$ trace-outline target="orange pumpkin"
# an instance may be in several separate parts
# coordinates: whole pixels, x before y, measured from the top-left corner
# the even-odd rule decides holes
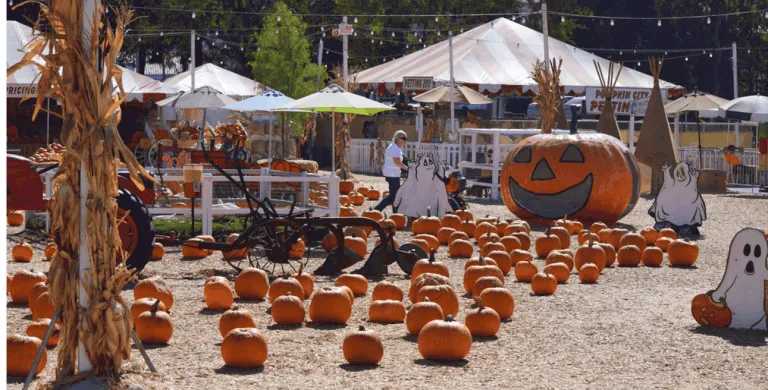
[[[545,266],[542,272],[553,275],[556,279],[557,283],[561,284],[567,282],[570,276],[570,271],[569,267],[565,264],[560,262],[556,262]]]
[[[457,239],[449,244],[449,254],[451,257],[466,258],[470,258],[474,252],[474,248],[470,242],[462,239]]]
[[[638,247],[641,251],[645,250],[646,246],[646,238],[641,235],[642,234],[636,233],[627,233],[620,239],[619,244],[619,248],[628,245],[634,245]]]
[[[396,213],[389,216],[389,220],[390,218],[394,223],[395,221],[396,229],[400,230],[405,229],[407,221],[407,219],[405,215]]]
[[[709,294],[699,294],[692,299],[691,306],[692,315],[697,322],[702,326],[715,327],[727,327],[731,324],[732,318],[732,312],[726,305],[724,300],[721,302],[715,302]]]
[[[160,300],[155,300],[155,303],[150,310],[140,314],[134,324],[137,337],[144,343],[151,344],[167,344],[172,337],[174,327],[173,322],[170,316],[167,312],[159,310]]]
[[[591,224],[590,229],[589,227],[589,232],[597,234],[598,233],[602,230],[608,228],[606,224],[602,222],[598,221]]]
[[[505,250],[509,253],[510,253],[514,250],[518,249],[522,249],[522,244],[518,238],[513,236],[503,236],[499,241],[505,248]]]
[[[421,239],[413,238],[410,243],[419,246],[426,253],[430,253],[428,252],[432,250],[432,248],[429,242],[425,240]]]
[[[663,253],[660,248],[656,247],[646,247],[642,254],[641,261],[643,265],[650,267],[658,267],[662,265],[663,259]]]
[[[499,281],[497,277],[493,276],[485,276],[478,278],[474,285],[471,294],[472,298],[476,300],[485,289],[499,287],[503,287],[503,282]]]
[[[454,240],[460,239],[464,240],[468,242],[470,241],[470,238],[465,232],[461,231],[458,231],[451,233],[448,243],[449,247]]]
[[[350,193],[349,196],[351,203],[355,206],[362,206],[365,202],[365,198],[363,195],[356,193]]]
[[[269,289],[269,280],[266,272],[258,268],[248,267],[243,270],[237,277],[235,280],[235,292],[238,297],[245,299],[262,299],[266,296]]]
[[[574,269],[575,264],[574,257],[570,250],[557,250],[550,252],[546,259],[546,265],[557,263],[561,263],[567,266],[569,272]]]
[[[454,214],[445,214],[441,221],[441,226],[444,228],[451,228],[455,230],[460,230],[462,220],[458,215]]]
[[[658,233],[657,232],[653,227],[648,227],[640,230],[639,234],[644,237],[645,241],[646,241],[646,245],[654,245],[656,241]]]
[[[514,274],[517,281],[524,282],[531,282],[534,275],[538,274],[538,270],[535,264],[531,261],[521,261],[517,263],[514,269]]]
[[[518,223],[520,221],[516,221],[512,223],[511,223],[506,226],[504,230],[504,234],[508,236],[514,234],[512,233],[516,233],[520,232],[528,234],[528,230],[527,230],[525,225]]]
[[[224,259],[237,260],[246,259],[248,256],[248,247],[243,247],[239,249],[226,250],[222,252]],[[239,237],[239,234],[235,233],[231,233],[227,238],[226,243],[230,244],[234,243]]]
[[[489,256],[490,252],[497,251],[506,252],[506,247],[502,244],[498,242],[494,241],[492,242],[488,242],[482,246],[480,253],[483,256]]]
[[[296,279],[285,276],[276,279],[271,283],[268,294],[270,303],[274,303],[275,300],[281,296],[289,294],[289,293],[303,301],[305,294],[301,283]]]
[[[461,209],[454,212],[461,220],[461,221],[470,220],[470,221],[475,219],[474,218],[473,213],[465,209]]]
[[[383,345],[380,336],[375,332],[367,329],[361,325],[357,331],[347,334],[344,339],[342,347],[345,360],[352,365],[377,365],[383,357],[384,351]]]
[[[578,272],[579,280],[583,283],[596,283],[598,280],[600,271],[596,265],[592,263],[586,263],[580,268]]]
[[[446,285],[452,287],[452,284],[449,278],[437,274],[427,273],[421,275],[415,280],[411,283],[408,294],[411,302],[417,302],[417,295],[420,289],[427,286],[440,285]]]
[[[41,340],[44,339],[45,334],[52,320],[47,318],[42,318],[31,323],[27,326],[26,331],[27,336],[35,337]],[[57,323],[54,326],[49,336],[46,347],[53,348],[57,346],[59,341],[61,329],[61,325]]]
[[[513,316],[515,304],[514,303],[514,299],[511,291],[503,287],[493,287],[491,288],[486,288],[480,293],[479,298],[486,306],[495,310],[499,315],[502,320],[508,320]]]
[[[135,301],[131,306],[130,310],[133,322],[136,323],[139,315],[147,311],[150,311],[155,304],[158,299],[154,298],[142,298]],[[158,306],[158,310],[168,312],[166,307],[161,300]]]
[[[475,237],[476,227],[476,226],[475,222],[469,219],[464,219],[466,220],[463,220],[460,226],[460,230],[467,234],[470,238]]]
[[[619,249],[617,256],[617,262],[620,267],[634,267],[638,266],[641,262],[642,258],[642,253],[638,247],[633,245],[628,245]]]
[[[557,288],[557,280],[555,276],[547,273],[539,272],[532,277],[531,284],[531,289],[535,295],[552,295],[556,292]]]
[[[7,375],[14,377],[26,377],[31,370],[36,355],[42,343],[42,339],[16,334],[8,334],[6,346],[7,354]],[[47,363],[47,351],[43,350],[40,360],[34,374],[36,375],[43,371]]]
[[[274,322],[279,325],[298,325],[304,322],[306,316],[306,312],[302,300],[288,292],[287,294],[279,297],[273,302],[271,309],[271,314]]]
[[[218,310],[229,309],[232,305],[234,301],[234,296],[229,282],[226,278],[219,276],[211,276],[206,281],[204,287],[204,298],[207,308],[213,310]]]
[[[541,258],[546,258],[549,253],[554,250],[561,249],[560,238],[557,236],[550,233],[551,228],[545,231],[543,235],[536,238],[535,243],[535,248],[537,256]]]
[[[606,242],[614,246],[617,251],[621,246],[621,240],[628,232],[628,230],[620,228],[610,229]]]
[[[511,212],[525,220],[534,221],[544,224],[567,215],[579,220],[590,222],[601,220],[612,223],[620,219],[631,211],[639,198],[640,190],[639,168],[636,159],[624,144],[612,136],[597,133],[565,135],[542,134],[529,137],[518,143],[510,152],[502,168],[500,187],[503,200]]]
[[[313,322],[327,324],[346,324],[351,315],[352,309],[352,298],[344,291],[345,287],[340,288],[332,287],[324,287],[318,290],[311,296],[309,311],[309,317]]]
[[[34,306],[36,303],[38,297],[49,290],[47,282],[41,282],[36,284],[30,289],[29,293],[28,302],[28,306],[31,311],[34,312]]]
[[[164,255],[164,247],[162,243],[156,242],[153,247],[153,249],[150,258],[151,261],[161,261]],[[47,247],[46,249],[46,254],[47,252]]]
[[[338,242],[334,233],[330,232],[324,236],[321,242],[321,247],[322,245],[323,249],[329,252],[338,246]]]
[[[373,289],[371,297],[372,301],[383,300],[393,300],[402,301],[404,295],[402,290],[393,283],[387,281],[383,281],[376,284]]]
[[[667,252],[668,250],[668,246],[675,240],[669,237],[661,237],[656,240],[655,245],[657,247],[663,251],[663,252]]]
[[[200,243],[204,241],[199,238],[193,238],[186,241],[182,246],[182,257],[190,259],[200,259],[204,258],[208,256],[208,250],[199,248]]]
[[[362,187],[358,187],[355,191],[360,194],[367,197],[368,195],[369,189],[361,186]]]
[[[431,211],[430,207],[427,207],[427,216],[422,216],[417,219],[412,223],[411,230],[414,235],[423,234],[429,234],[435,236],[441,227],[441,222],[439,218],[431,216]]]
[[[668,228],[664,228],[659,231],[657,235],[657,240],[661,238],[667,237],[672,239],[673,240],[677,239],[677,233],[672,229]]]
[[[428,298],[429,300],[438,304],[446,315],[456,315],[459,310],[459,299],[455,290],[450,285],[431,285],[429,286],[425,286],[419,289],[416,298],[415,302],[421,302]]]
[[[437,238],[438,240],[441,245],[447,245],[449,244],[451,235],[456,231],[455,229],[448,227],[443,227],[438,231]]]
[[[424,273],[432,273],[441,275],[449,277],[449,271],[447,265],[441,262],[435,260],[435,251],[434,249],[430,251],[428,258],[421,259],[416,262],[413,267],[411,274],[411,281],[415,280],[419,276]]]
[[[454,321],[452,315],[447,315],[444,320],[435,320],[428,323],[422,328],[418,338],[418,350],[424,359],[438,361],[457,361],[463,359],[469,354],[472,343],[472,338],[471,333],[465,325]]]
[[[31,261],[34,253],[33,248],[22,238],[18,244],[14,245],[11,254],[14,261],[27,263]]]
[[[262,367],[267,360],[268,352],[268,346],[267,341],[262,332],[255,328],[235,328],[226,334],[221,345],[221,350],[222,358],[227,366],[242,368],[251,368]]]
[[[149,298],[156,298],[161,300],[169,311],[172,307],[174,302],[174,298],[172,290],[166,282],[158,277],[153,277],[139,281],[134,288],[134,299]]]
[[[353,235],[344,238],[344,246],[350,249],[363,259],[367,252],[367,244],[365,240],[353,234]]]
[[[375,201],[380,199],[381,197],[381,192],[382,191],[371,188],[368,192],[368,194],[366,195],[369,200]]]
[[[601,243],[599,244],[598,244],[603,250],[605,254],[605,266],[607,267],[611,267],[614,263],[616,260],[616,252],[615,248],[611,245],[609,244]]]
[[[20,211],[11,211],[11,212],[7,214],[7,224],[12,227],[16,227],[21,226],[24,222],[24,213]]]
[[[531,239],[529,234],[528,233],[520,232],[516,232],[518,233],[514,233],[510,236],[517,238],[520,241],[521,245],[521,249],[528,251],[530,250],[531,244]]]
[[[47,276],[41,272],[30,270],[22,270],[15,273],[8,287],[11,296],[11,300],[15,303],[28,303],[32,289],[37,284],[43,282],[47,282]]]
[[[350,193],[354,191],[354,182],[350,180],[343,180],[339,182],[339,190],[342,195],[347,195]]]
[[[440,245],[440,243],[437,237],[433,235],[427,234],[419,234],[415,236],[414,235],[414,239],[418,239],[426,241],[428,243],[430,250],[438,250]],[[429,251],[426,252],[429,253]]]
[[[401,323],[404,321],[406,314],[405,308],[402,302],[397,300],[377,300],[371,302],[368,315],[369,321],[384,324]]]
[[[512,265],[514,268],[517,264],[522,261],[533,261],[533,256],[530,252],[520,249],[515,249],[510,254]]]
[[[235,307],[223,313],[219,320],[219,328],[220,334],[223,338],[231,330],[237,328],[253,328],[256,326],[255,321],[251,312],[247,310]]]
[[[606,252],[601,246],[590,239],[590,240],[586,245],[582,245],[577,251],[575,256],[574,263],[576,269],[580,270],[585,263],[592,263],[596,265],[601,273],[606,265]],[[611,248],[613,248],[610,244]]]
[[[434,320],[440,320],[445,317],[443,312],[441,306],[436,303],[430,301],[427,296],[424,301],[413,304],[407,313],[405,320],[407,330],[410,335],[418,335],[422,328],[428,323]]]
[[[479,299],[477,309],[468,314],[465,319],[465,324],[473,337],[494,337],[500,328],[501,321],[499,315],[494,309],[485,307],[481,299]]]
[[[582,245],[589,241],[590,239],[596,243],[600,243],[600,239],[598,235],[585,230],[584,232],[579,234],[577,241],[579,245]]]
[[[342,274],[336,279],[335,284],[338,287],[342,286],[346,286],[350,288],[354,296],[363,296],[367,294],[368,286],[368,281],[364,276],[356,274]]]
[[[549,233],[558,237],[560,245],[559,249],[566,249],[570,247],[570,232],[566,228],[554,226],[549,228]]]
[[[45,292],[38,296],[32,308],[32,320],[36,320],[42,318],[52,318],[55,313],[55,307],[51,299],[49,292]]]
[[[489,259],[494,260],[501,271],[504,275],[508,275],[511,270],[513,265],[512,260],[510,254],[505,251],[501,250],[495,250],[497,251],[492,251],[487,255]]]
[[[503,285],[504,283],[504,276],[498,265],[487,264],[484,258],[480,257],[479,260],[479,264],[468,267],[465,271],[463,281],[465,292],[471,293],[475,283],[480,277],[487,276],[496,276]]]
[[[53,257],[54,256],[56,251],[57,251],[57,244],[54,242],[50,242],[52,243],[47,244],[44,250],[44,252],[45,260],[50,261]],[[154,255],[154,251],[153,249],[153,253]]]
[[[678,239],[677,239],[670,243],[667,249],[669,261],[672,266],[693,266],[697,260],[699,253],[699,248],[696,243]]]

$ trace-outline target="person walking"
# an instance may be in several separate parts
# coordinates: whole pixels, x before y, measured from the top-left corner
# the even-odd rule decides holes
[[[407,141],[407,134],[404,130],[399,130],[394,134],[392,142],[387,148],[385,152],[384,161],[382,169],[382,173],[389,186],[389,192],[388,196],[381,200],[379,204],[374,208],[377,210],[382,211],[393,203],[401,184],[400,179],[401,173],[401,169],[408,170],[408,168],[403,162],[403,149]]]

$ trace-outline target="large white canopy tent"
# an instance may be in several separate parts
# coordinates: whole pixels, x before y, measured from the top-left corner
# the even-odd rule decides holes
[[[122,81],[127,101],[137,100],[144,101],[151,98],[156,101],[164,98],[169,95],[181,92],[177,87],[149,78],[123,67],[119,67],[123,72]],[[6,64],[8,68],[20,61],[24,55],[25,46],[37,38],[32,27],[23,24],[15,21],[6,21],[7,31],[7,57]],[[36,86],[30,87],[32,83],[36,84],[39,73],[36,67],[30,65],[23,68],[8,77],[7,82],[8,97],[23,97],[30,94],[34,94]]]
[[[499,18],[453,37],[454,75],[455,83],[462,84],[483,93],[492,95],[503,94],[523,94],[536,91],[536,84],[530,76],[536,60],[544,60],[543,34],[537,31],[504,18]],[[403,77],[431,77],[437,85],[448,83],[450,79],[448,39],[408,55],[360,72],[354,76],[363,89],[394,93],[401,92]],[[549,58],[563,58],[560,82],[566,94],[584,94],[587,87],[601,87],[593,62],[593,59],[606,69],[610,61],[553,38],[549,38]],[[653,77],[632,69],[624,69],[617,82],[617,88],[653,88]],[[682,91],[683,87],[661,80],[659,86],[663,89]]]

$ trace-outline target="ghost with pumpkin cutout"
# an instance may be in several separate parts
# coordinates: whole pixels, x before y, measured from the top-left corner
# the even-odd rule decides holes
[[[695,297],[692,302],[692,313],[694,317],[701,325],[713,327],[727,327],[741,329],[749,329],[766,330],[768,325],[768,239],[763,231],[752,228],[746,228],[737,233],[731,242],[724,276],[716,289],[705,294],[701,294]]]
[[[427,209],[433,216],[440,217],[452,211],[448,198],[444,180],[448,169],[445,163],[438,161],[432,153],[423,153],[418,155],[416,159],[408,163],[408,175],[395,197],[393,208],[396,212],[413,218],[427,215]]]
[[[667,164],[662,166],[663,178],[663,184],[652,206],[647,212],[656,219],[655,229],[659,230],[665,228],[671,228],[680,234],[700,235],[698,229],[707,218],[706,206],[698,188],[699,170],[692,167],[689,162],[681,162],[673,167]]]

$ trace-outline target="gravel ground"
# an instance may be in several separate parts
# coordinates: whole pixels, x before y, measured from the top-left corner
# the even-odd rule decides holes
[[[171,314],[176,327],[170,345],[147,348],[166,385],[175,388],[229,388],[251,384],[263,388],[583,388],[768,388],[766,333],[699,328],[690,313],[691,297],[716,287],[722,275],[731,237],[743,227],[767,228],[768,197],[732,194],[704,195],[709,214],[701,233],[699,262],[691,269],[670,268],[666,259],[662,268],[606,268],[597,285],[582,285],[575,274],[550,297],[531,296],[529,284],[517,283],[511,275],[505,280],[515,299],[515,314],[511,320],[503,324],[496,340],[476,340],[465,361],[443,365],[421,359],[414,338],[406,337],[404,324],[382,325],[367,322],[370,295],[356,299],[351,320],[345,328],[305,325],[296,329],[283,329],[272,324],[267,302],[236,302],[253,312],[269,343],[269,360],[263,369],[242,371],[226,368],[220,356],[219,312],[204,311],[203,286],[206,277],[213,274],[224,275],[234,280],[235,275],[218,253],[204,260],[182,261],[179,248],[166,248],[165,260],[149,264],[143,276],[160,275],[172,286],[176,300]],[[362,324],[381,333],[386,353],[378,368],[346,366],[341,349],[344,334]],[[646,213],[652,202],[642,197],[634,211],[622,221],[630,231],[652,225],[653,221]],[[8,333],[23,333],[32,316],[26,306],[8,305]],[[469,201],[475,216],[513,217],[503,204],[475,199]],[[48,263],[42,262],[42,245],[38,243],[32,264],[13,263],[7,253],[9,273],[25,269],[47,270]],[[443,246],[436,257],[449,265],[454,286],[462,286],[463,261],[449,258]],[[409,280],[394,264],[386,278],[407,291]],[[136,349],[125,368],[132,372],[147,370]],[[47,367],[40,378],[50,380],[53,376],[57,349],[49,351]],[[310,253],[309,270],[315,270],[326,256],[320,247]],[[384,189],[383,179],[359,175],[360,183]],[[460,321],[472,307],[471,298],[461,295]],[[20,390],[23,379],[7,378],[8,388]],[[333,284],[333,278],[316,277],[316,288]],[[400,243],[408,241],[410,232],[397,233]],[[129,285],[123,295],[130,302],[134,299]],[[10,232],[9,247],[19,239]],[[544,261],[536,260],[541,269]]]

